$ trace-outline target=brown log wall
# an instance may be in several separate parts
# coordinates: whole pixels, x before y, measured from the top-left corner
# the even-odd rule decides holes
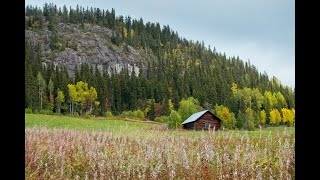
[[[196,121],[194,122],[189,123],[184,125],[184,128],[193,130],[207,130],[209,129],[205,128],[205,122],[209,121],[211,122],[211,126],[210,128],[212,131],[215,125],[215,130],[219,130],[221,126],[220,121],[215,118],[211,113],[207,112]]]

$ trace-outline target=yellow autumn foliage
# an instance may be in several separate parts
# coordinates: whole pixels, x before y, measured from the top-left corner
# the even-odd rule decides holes
[[[266,122],[266,114],[265,110],[261,110],[263,111],[260,111],[260,122],[258,122],[262,125],[264,125]]]
[[[282,121],[283,123],[287,123],[291,126],[293,126],[295,117],[295,110],[293,109],[282,108],[281,110],[282,116]]]
[[[280,125],[279,124],[281,121],[281,117],[280,112],[276,109],[272,109],[270,113],[270,124],[276,125]]]

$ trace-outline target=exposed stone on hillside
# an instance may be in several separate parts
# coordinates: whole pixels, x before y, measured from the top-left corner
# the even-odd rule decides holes
[[[34,31],[30,29],[25,29],[25,37],[33,44],[39,44],[44,66],[52,62],[56,65],[65,65],[71,77],[74,75],[74,70],[76,65],[80,66],[83,63],[87,63],[94,66],[97,65],[100,71],[107,69],[109,74],[113,71],[119,73],[122,68],[128,68],[130,75],[133,69],[138,76],[141,67],[144,69],[146,60],[151,57],[150,55],[146,55],[143,50],[137,50],[128,45],[127,51],[125,48],[116,46],[111,42],[112,30],[107,28],[94,25],[85,24],[84,29],[81,29],[79,25],[67,23],[59,23],[57,28],[60,41],[59,39],[60,44],[65,43],[66,48],[58,50],[52,51],[49,45],[51,33],[47,28],[40,31]],[[75,41],[76,47],[72,47],[72,38]]]

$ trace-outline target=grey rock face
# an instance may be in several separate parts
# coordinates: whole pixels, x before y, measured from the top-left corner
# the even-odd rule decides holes
[[[141,68],[145,70],[145,66],[144,62],[150,57],[143,52],[140,52],[129,45],[129,52],[117,46],[113,45],[110,38],[112,37],[112,30],[107,28],[94,25],[85,24],[85,28],[81,29],[79,25],[66,23],[59,23],[58,28],[59,42],[63,42],[68,45],[65,49],[52,51],[49,45],[51,33],[49,30],[45,29],[41,31],[25,30],[25,38],[29,40],[33,44],[39,44],[44,65],[46,65],[52,61],[56,66],[62,65],[66,66],[71,77],[74,77],[74,70],[76,65],[80,66],[83,62],[93,66],[97,65],[99,71],[106,71],[110,74],[112,72],[119,73],[124,68],[128,68],[130,75],[134,70],[137,77]],[[72,41],[75,41],[76,47],[71,48]]]

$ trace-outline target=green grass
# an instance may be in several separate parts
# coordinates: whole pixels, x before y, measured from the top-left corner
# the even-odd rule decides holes
[[[274,136],[275,135],[281,135],[285,132],[290,135],[295,135],[295,128],[293,127],[280,126],[278,127],[270,127],[262,128],[261,131],[261,133],[259,129],[255,129],[254,131],[245,131],[233,130],[229,132],[232,133],[236,133],[241,132],[250,136],[260,136],[260,133],[262,137],[268,137],[269,135],[269,134]]]
[[[123,129],[125,128],[129,130],[138,128],[141,129],[156,126],[155,124],[152,124],[140,122],[131,122],[120,120],[99,120],[87,119],[75,117],[63,116],[51,115],[29,114],[25,114],[25,127],[28,127],[26,128],[37,126],[37,127],[56,128],[66,128],[80,130],[118,130]]]
[[[86,119],[78,117],[61,116],[53,115],[29,114],[25,114],[25,127],[31,127],[38,126],[36,127],[57,128],[65,128],[85,131],[86,130],[89,131],[93,130],[100,131],[111,131],[116,132],[122,134],[127,132],[132,131],[136,132],[143,131],[143,135],[147,136],[151,136],[154,134],[153,131],[149,130],[153,127],[161,126],[160,125],[141,122],[132,122],[120,120],[115,118],[115,120],[100,120]],[[169,137],[172,136],[189,137],[195,138],[208,135],[214,133],[218,136],[238,136],[261,137],[267,137],[271,136],[275,137],[284,135],[286,131],[286,135],[293,136],[295,135],[295,127],[268,127],[266,128],[262,128],[262,130],[257,129],[254,131],[232,130],[221,131],[215,132],[199,131],[181,130],[178,131],[172,130],[160,132],[161,135]]]

